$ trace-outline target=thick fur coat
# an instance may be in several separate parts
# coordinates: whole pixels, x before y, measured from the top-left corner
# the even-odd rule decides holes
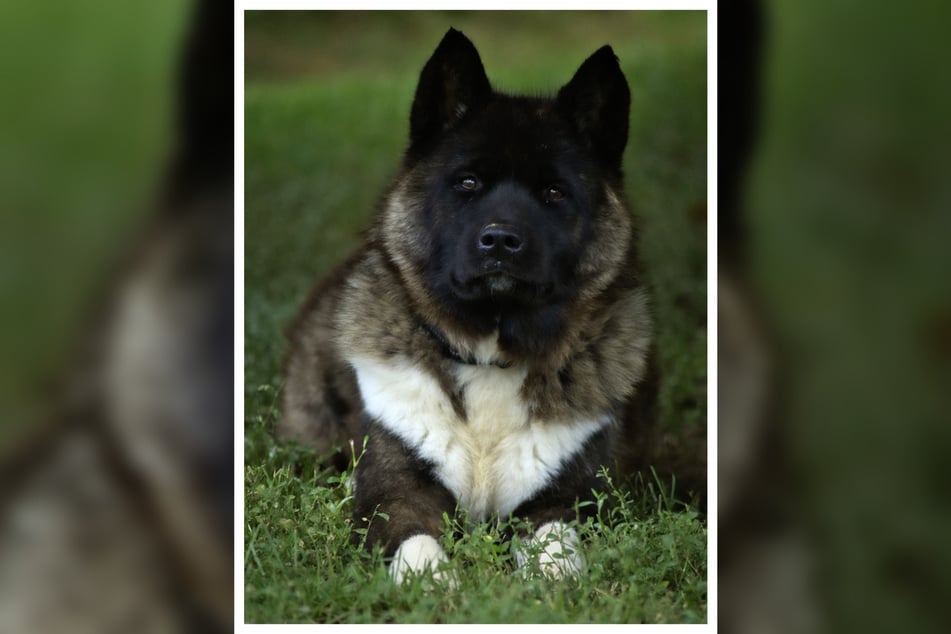
[[[576,517],[575,503],[600,487],[599,467],[629,461],[645,449],[633,445],[653,413],[652,331],[648,295],[640,277],[634,226],[622,191],[621,160],[627,137],[630,91],[613,52],[607,45],[593,54],[554,98],[512,96],[493,91],[472,42],[450,29],[422,71],[411,114],[409,147],[397,176],[383,198],[364,247],[314,289],[289,331],[290,345],[279,433],[335,454],[340,467],[346,466],[350,444],[367,448],[356,469],[355,525],[367,528],[366,544],[382,544],[395,578],[436,564],[445,557],[437,542],[445,513],[463,512],[475,520],[512,514],[534,524],[539,539],[555,536],[541,557],[552,574],[575,573],[584,565],[573,533],[564,523]]]

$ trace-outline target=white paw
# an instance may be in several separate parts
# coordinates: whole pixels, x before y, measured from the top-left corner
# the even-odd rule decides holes
[[[579,545],[579,539],[575,530],[558,521],[545,524],[537,529],[534,535],[523,548],[515,551],[517,565],[523,570],[532,563],[536,564],[539,572],[547,578],[555,579],[578,576],[585,570],[586,562]]]
[[[398,583],[402,584],[408,577],[430,570],[434,580],[451,582],[450,578],[438,569],[440,564],[448,561],[446,554],[435,538],[421,534],[409,538],[403,541],[396,552],[392,561],[389,566],[389,573],[391,578]]]

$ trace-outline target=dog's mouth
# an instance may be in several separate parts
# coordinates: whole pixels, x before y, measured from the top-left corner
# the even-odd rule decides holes
[[[453,275],[451,279],[451,285],[454,294],[461,299],[468,301],[489,301],[503,303],[536,304],[545,302],[551,294],[551,285],[542,283],[514,274],[503,267],[497,266],[463,278]]]

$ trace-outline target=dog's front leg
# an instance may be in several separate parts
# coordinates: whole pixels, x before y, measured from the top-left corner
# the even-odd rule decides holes
[[[592,439],[590,446],[593,450],[590,454],[580,453],[567,465],[563,468],[561,473],[547,488],[515,509],[514,516],[527,521],[532,531],[519,531],[520,540],[513,550],[518,567],[527,574],[539,574],[552,579],[578,576],[584,573],[587,565],[578,533],[572,525],[575,519],[585,520],[590,515],[592,506],[579,507],[578,502],[591,501],[594,491],[601,489],[603,483],[596,476],[607,436],[603,435]]]
[[[455,500],[451,493],[432,476],[432,464],[419,458],[398,438],[379,425],[370,423],[366,449],[357,466],[354,519],[354,527],[366,529],[365,547],[372,549],[375,544],[380,544],[386,557],[391,559],[389,569],[391,577],[400,583],[413,574],[431,570],[435,579],[443,578],[437,567],[448,559],[438,541],[443,524],[443,514],[454,512]]]

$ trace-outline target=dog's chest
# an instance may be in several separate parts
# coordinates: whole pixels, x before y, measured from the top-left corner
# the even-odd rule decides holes
[[[421,369],[405,364],[385,364],[377,361],[357,360],[354,365],[367,412],[421,457],[433,464],[436,476],[473,518],[482,519],[494,513],[507,514],[539,492],[558,474],[566,461],[581,449],[588,438],[607,423],[606,419],[571,421],[541,421],[533,419],[520,393],[527,371],[521,367],[501,368],[493,366],[457,364],[454,377],[462,395],[467,418],[457,416],[450,400],[434,377]]]

